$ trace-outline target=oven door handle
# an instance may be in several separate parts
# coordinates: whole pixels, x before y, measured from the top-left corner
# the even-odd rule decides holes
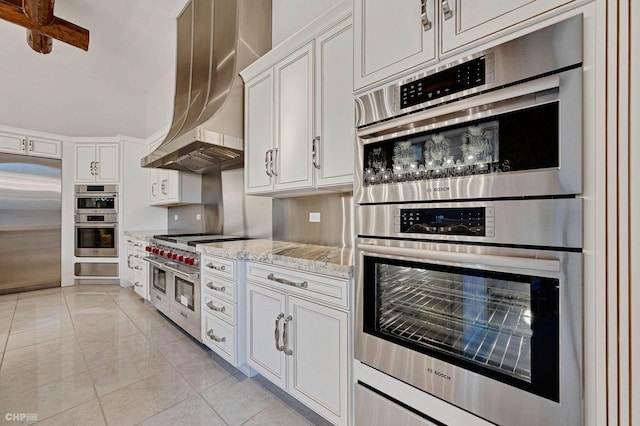
[[[145,256],[144,260],[161,269],[163,269],[185,278],[191,281],[199,279],[199,273],[195,273],[191,274],[187,273],[171,267],[166,264],[153,260]]]
[[[505,267],[529,270],[552,272],[561,272],[561,265],[559,260],[549,259],[539,259],[531,258],[475,254],[452,252],[446,252],[431,250],[418,250],[409,248],[397,247],[388,247],[369,244],[358,244],[358,249],[366,252],[387,255],[430,260],[444,261],[468,264]]]

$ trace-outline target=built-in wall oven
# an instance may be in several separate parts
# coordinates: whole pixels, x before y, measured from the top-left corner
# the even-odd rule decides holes
[[[356,209],[356,313],[355,356],[359,361],[496,424],[580,424],[582,416],[582,200],[578,197],[582,190],[582,17],[576,17],[358,98],[358,158],[354,198],[359,204]]]
[[[74,253],[76,257],[118,257],[118,222],[117,215],[113,214],[75,214],[74,237],[75,246]]]
[[[117,185],[75,185],[75,210],[76,214],[118,214],[118,192]]]

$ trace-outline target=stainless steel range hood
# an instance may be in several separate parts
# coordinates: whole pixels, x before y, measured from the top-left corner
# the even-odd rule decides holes
[[[227,169],[243,167],[243,81],[238,73],[271,48],[271,0],[190,0],[177,19],[177,51],[175,95],[173,121],[166,137],[156,150],[141,160],[142,167],[173,169],[198,173],[205,173],[213,168]]]

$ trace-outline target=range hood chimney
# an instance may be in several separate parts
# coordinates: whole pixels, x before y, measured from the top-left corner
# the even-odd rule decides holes
[[[177,44],[176,79],[173,121],[165,139],[155,150],[141,160],[142,167],[172,169],[203,174],[214,169],[224,170],[243,167],[243,109],[244,83],[238,73],[271,48],[271,0],[190,0],[177,19]]]

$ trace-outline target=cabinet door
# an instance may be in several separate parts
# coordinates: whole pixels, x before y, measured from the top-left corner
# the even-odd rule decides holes
[[[94,144],[75,144],[76,173],[75,181],[80,182],[91,182],[95,181],[95,170],[94,166],[95,162],[95,148]]]
[[[245,177],[245,188],[248,195],[273,191],[273,183],[272,178],[268,173],[268,153],[273,147],[273,125],[274,121],[273,110],[274,105],[273,90],[273,69],[271,68],[245,85],[245,165],[244,169]]]
[[[180,183],[179,181],[180,177],[178,171],[164,170],[158,170],[158,182],[159,198],[161,202],[166,203],[178,202],[180,197],[179,191]]]
[[[347,313],[333,309],[294,297],[289,297],[288,312],[286,319],[286,332],[291,336],[286,349],[290,349],[293,353],[288,357],[289,367],[288,389],[290,394],[334,423],[346,425],[349,417],[348,400],[348,388],[350,381],[348,363],[348,331],[349,327]]]
[[[0,133],[0,152],[15,154],[24,154],[26,150],[26,140],[24,136],[11,134]]]
[[[448,0],[450,13],[445,14],[446,10],[441,9],[441,51],[444,53],[473,42],[502,30],[523,22],[533,17],[560,6],[570,3],[575,0],[493,0],[489,8],[484,2],[474,0]]]
[[[96,181],[103,182],[115,182],[119,180],[119,148],[118,144],[96,144],[96,160],[97,164],[96,169],[97,170]]]
[[[276,349],[276,344],[282,344],[281,337],[276,342],[276,335],[281,336],[284,324],[284,315],[286,311],[285,295],[247,282],[246,290],[247,294],[247,340],[248,364],[270,381],[282,388],[286,389],[286,361],[284,352]]]
[[[62,145],[61,141],[41,138],[37,138],[29,137],[28,142],[27,149],[29,154],[44,157],[57,158],[61,158]]]
[[[159,178],[158,169],[151,169],[148,174],[148,203],[152,205],[158,204],[159,200],[159,195],[160,191],[159,186]]]
[[[275,191],[284,190],[310,188],[313,186],[313,176],[311,162],[311,150],[313,135],[313,79],[312,56],[313,44],[309,43],[280,62],[275,66],[276,108],[276,151],[274,151],[274,160],[276,169],[275,184]]]
[[[405,0],[399,1],[377,0],[354,0],[354,91],[416,66],[435,59],[435,35],[436,31],[435,6],[436,0]]]
[[[315,152],[313,165],[316,170],[316,187],[343,185],[349,186],[353,184],[355,137],[354,130],[355,126],[354,107],[352,92],[353,58],[353,35],[351,18],[342,22],[316,39],[316,75],[320,77],[316,79],[316,129]]]

